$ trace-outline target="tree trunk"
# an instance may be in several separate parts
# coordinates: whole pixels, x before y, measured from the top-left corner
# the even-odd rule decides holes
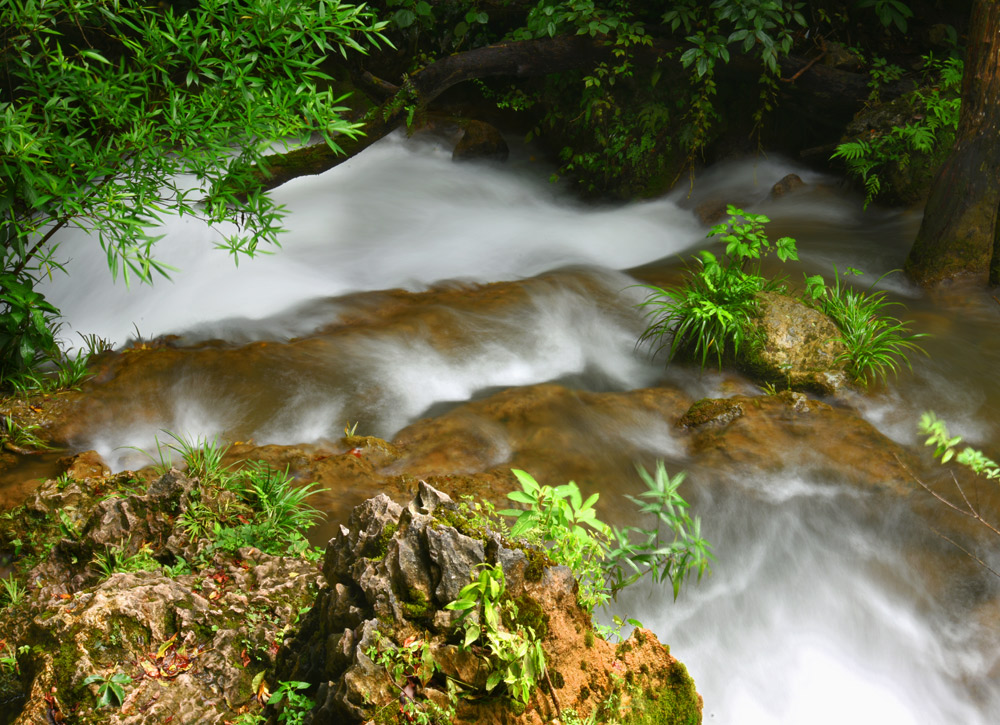
[[[955,146],[932,184],[920,229],[906,262],[906,270],[919,284],[930,285],[965,276],[979,283],[997,284],[1000,280],[1000,255],[998,251],[998,207],[1000,203],[1000,4],[994,0],[975,0],[970,21],[969,43],[961,96],[962,102]]]

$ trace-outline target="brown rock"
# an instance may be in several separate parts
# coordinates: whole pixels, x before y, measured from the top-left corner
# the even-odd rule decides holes
[[[777,293],[765,292],[758,295],[759,316],[756,322],[756,329],[762,336],[761,345],[745,345],[740,352],[742,366],[757,378],[767,382],[784,383],[791,388],[814,390],[823,394],[832,394],[849,382],[844,371],[847,350],[840,338],[842,334],[830,318],[821,312],[791,297]]]
[[[806,185],[804,181],[796,174],[790,173],[774,184],[770,192],[770,198],[775,199],[787,194]]]
[[[501,133],[493,126],[482,121],[470,120],[463,122],[464,134],[454,148],[452,158],[456,161],[460,161],[476,159],[490,159],[500,161],[506,161],[509,155],[509,148]]]

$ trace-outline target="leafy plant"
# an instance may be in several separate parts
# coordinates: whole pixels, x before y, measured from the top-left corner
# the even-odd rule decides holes
[[[951,437],[945,423],[932,412],[927,412],[922,415],[919,425],[920,432],[927,436],[925,445],[934,447],[934,458],[940,458],[942,464],[953,460],[969,469],[978,476],[990,480],[1000,480],[1000,465],[981,451],[968,446],[956,453],[957,447],[962,440],[960,436]],[[920,479],[897,456],[897,460],[904,469],[908,471],[915,481],[934,498],[956,513],[972,519],[984,527],[995,536],[1000,537],[1000,528],[993,522],[985,518],[976,507],[957,478],[951,475],[962,502],[956,504]],[[937,534],[954,545],[995,576],[1000,578],[1000,573],[981,558],[958,542],[939,531],[935,530]]]
[[[262,462],[253,462],[246,465],[230,482],[229,487],[263,516],[262,525],[273,531],[275,538],[288,539],[310,528],[326,515],[305,502],[309,497],[326,490],[318,488],[318,484],[312,483],[296,487],[287,469],[279,471]]]
[[[41,430],[41,425],[26,423],[18,423],[9,415],[4,415],[0,420],[0,438],[17,448],[41,450],[50,450],[51,446],[46,443],[35,432]]]
[[[389,705],[398,704],[399,711],[406,722],[413,722],[419,725],[445,725],[453,721],[455,714],[453,706],[442,707],[429,700],[416,700],[416,688],[427,684],[440,671],[427,640],[413,636],[406,638],[399,647],[376,629],[374,635],[375,643],[364,652],[373,662],[383,667],[400,693]],[[449,678],[448,687],[454,703],[454,684]]]
[[[133,678],[121,672],[117,672],[108,678],[100,674],[93,674],[84,679],[82,685],[99,684],[97,695],[98,699],[97,707],[111,706],[120,707],[125,701],[125,686],[132,684]]]
[[[941,463],[946,463],[954,458],[956,462],[970,469],[977,475],[992,480],[1000,479],[1000,465],[978,450],[968,446],[956,453],[957,446],[963,439],[959,436],[951,437],[944,421],[938,419],[933,412],[927,412],[922,415],[919,425],[920,432],[928,437],[924,445],[936,447],[933,454],[935,458],[940,458]]]
[[[837,359],[846,364],[847,369],[856,381],[882,383],[892,374],[897,374],[900,366],[911,367],[907,355],[911,352],[925,352],[915,340],[926,336],[922,333],[911,333],[906,323],[886,313],[887,309],[902,303],[887,301],[885,291],[871,291],[889,272],[881,276],[865,291],[858,291],[843,283],[835,267],[835,284],[829,287],[819,274],[806,279],[807,296],[835,321],[842,333],[841,340],[848,350]],[[844,275],[861,275],[860,271],[849,267]]]
[[[913,12],[907,4],[898,0],[858,0],[857,6],[863,8],[872,7],[884,28],[888,29],[894,23],[900,33],[906,34],[908,26],[907,20],[913,16]]]
[[[94,565],[103,577],[107,578],[118,572],[155,571],[160,569],[161,565],[152,555],[152,549],[148,542],[144,542],[136,553],[130,555],[125,553],[123,544],[116,547],[108,546],[102,551],[95,552],[93,560]]]
[[[297,681],[284,681],[275,689],[268,700],[268,704],[273,706],[285,701],[285,706],[279,710],[277,718],[279,723],[285,723],[289,725],[302,725],[307,715],[315,703],[300,692],[311,688],[310,683]]]
[[[865,207],[878,197],[882,190],[884,169],[893,162],[904,168],[911,163],[914,155],[931,155],[957,128],[961,101],[959,93],[963,71],[962,61],[954,57],[939,61],[930,56],[924,56],[925,75],[929,77],[926,86],[913,92],[910,97],[914,108],[907,123],[893,126],[887,131],[873,131],[868,138],[856,138],[838,145],[831,158],[842,158],[849,174],[860,179],[865,187]]]
[[[18,607],[25,597],[27,592],[26,588],[12,575],[5,578],[0,578],[0,586],[2,590],[0,593],[7,602],[7,608],[12,609]]]
[[[688,506],[677,490],[685,479],[684,472],[671,478],[662,462],[658,462],[653,475],[640,466],[638,472],[647,489],[638,497],[626,497],[644,513],[656,517],[657,528],[610,527],[597,519],[593,506],[600,494],[593,494],[584,502],[576,484],[572,482],[555,488],[540,485],[525,471],[513,471],[523,490],[509,493],[509,499],[528,505],[527,509],[500,512],[517,518],[510,535],[545,546],[545,552],[556,562],[570,567],[580,584],[579,601],[590,612],[614,598],[621,590],[648,573],[656,582],[671,581],[675,598],[684,579],[694,572],[700,580],[712,558],[709,545],[700,535],[700,519],[692,519],[687,512]],[[669,542],[662,540],[661,526],[673,534]]]
[[[0,289],[0,380],[24,370],[54,351],[53,325],[58,311],[33,288],[39,279],[60,268],[59,232],[74,227],[87,233],[80,243],[101,244],[112,276],[147,282],[172,270],[155,256],[159,236],[150,232],[170,214],[196,216],[221,232],[218,246],[236,257],[255,255],[262,245],[277,244],[284,209],[259,190],[255,172],[274,142],[292,143],[316,133],[337,151],[339,138],[358,136],[360,124],[348,120],[342,101],[329,87],[332,78],[321,69],[329,54],[365,53],[365,46],[382,44],[385,25],[365,7],[332,0],[304,3],[281,0],[210,0],[196,4],[109,3],[104,0],[13,0],[5,5],[0,63],[5,73],[0,119]]]
[[[488,660],[491,670],[486,683],[486,689],[491,692],[502,682],[513,700],[527,705],[535,687],[546,672],[545,654],[541,643],[531,627],[517,623],[518,608],[511,599],[505,598],[506,584],[502,566],[485,564],[478,566],[478,574],[473,571],[473,581],[461,589],[458,598],[444,607],[461,613],[456,623],[464,628],[463,647],[467,648],[478,642],[483,642],[490,652]],[[514,623],[509,626],[504,626],[504,621]]]
[[[639,343],[650,342],[654,353],[666,349],[668,363],[681,353],[691,355],[704,368],[711,353],[721,367],[724,356],[736,354],[741,346],[747,343],[752,320],[757,310],[756,296],[759,292],[780,288],[780,281],[766,280],[761,273],[761,260],[773,251],[781,261],[798,259],[795,241],[787,236],[772,243],[764,232],[764,224],[770,221],[766,216],[748,213],[728,204],[729,220],[712,228],[709,235],[725,243],[725,253],[721,259],[707,250],[700,252],[701,269],[689,272],[683,284],[665,289],[652,285],[645,286],[651,293],[641,305],[651,321],[639,339]]]

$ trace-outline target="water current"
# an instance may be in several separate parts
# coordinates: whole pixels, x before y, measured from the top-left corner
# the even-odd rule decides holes
[[[420,417],[433,416],[501,390],[551,381],[582,391],[625,391],[661,384],[677,386],[693,399],[757,390],[734,375],[663,366],[634,345],[644,323],[633,305],[644,297],[637,282],[676,279],[682,258],[705,246],[707,228],[692,211],[701,201],[723,199],[771,216],[770,235],[796,237],[802,260],[785,270],[793,281],[817,272],[861,268],[863,285],[875,282],[906,307],[897,312],[927,334],[926,351],[887,389],[848,401],[884,434],[905,446],[917,446],[916,419],[930,408],[970,441],[989,448],[999,432],[1000,305],[984,291],[955,288],[931,295],[911,287],[897,272],[919,222],[919,213],[862,208],[859,198],[840,189],[837,181],[778,159],[758,158],[702,171],[692,190],[644,203],[588,207],[547,181],[548,171],[521,150],[505,165],[452,163],[447,148],[391,137],[325,175],[295,180],[276,192],[291,211],[280,252],[235,266],[213,247],[214,234],[192,219],[169,223],[161,257],[179,270],[153,287],[111,285],[98,245],[80,236],[63,239],[72,276],[53,280],[46,292],[67,317],[63,334],[95,333],[120,346],[133,336],[175,335],[186,355],[151,372],[154,384],[106,396],[107,415],[96,415],[72,442],[77,449],[97,448],[117,469],[134,463],[134,446],[150,449],[159,430],[290,445],[335,439],[350,420],[363,432],[390,437]],[[573,431],[560,473],[569,479],[585,468],[607,507],[622,507],[619,481],[635,476],[621,449],[626,441],[646,459],[665,458],[672,470],[691,468],[685,489],[719,558],[710,577],[686,587],[675,603],[668,590],[645,587],[623,597],[616,608],[652,628],[688,666],[705,700],[706,723],[986,724],[1000,718],[999,613],[994,580],[930,532],[935,507],[912,505],[920,496],[890,497],[796,468],[724,478],[691,464],[667,422],[639,414],[588,416],[568,407],[562,416],[535,422],[541,434]],[[500,290],[466,305],[460,293],[410,304],[391,289],[456,291],[503,280],[521,281],[517,294]],[[808,183],[794,194],[769,199],[770,185],[793,170]],[[506,442],[496,434],[490,463],[504,463]],[[240,345],[262,351],[252,365],[239,364]]]

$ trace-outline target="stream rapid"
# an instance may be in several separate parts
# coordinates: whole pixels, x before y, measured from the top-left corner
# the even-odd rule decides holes
[[[150,287],[109,283],[106,262],[95,240],[67,235],[62,242],[71,275],[53,279],[44,292],[66,317],[63,335],[71,346],[79,333],[94,333],[114,344],[171,334],[183,355],[151,372],[141,388],[117,390],[71,444],[78,450],[97,449],[116,470],[141,464],[133,447],[152,450],[161,431],[287,445],[335,440],[355,421],[358,432],[390,438],[409,424],[506,389],[553,381],[582,392],[625,391],[668,383],[695,399],[757,389],[731,374],[664,365],[636,347],[644,282],[677,279],[684,259],[710,244],[693,209],[701,202],[722,199],[770,217],[769,237],[796,237],[801,259],[783,269],[794,285],[807,274],[861,268],[858,284],[886,290],[915,331],[930,333],[924,349],[887,389],[852,397],[849,403],[881,432],[904,446],[919,446],[916,424],[922,411],[933,410],[972,444],[991,449],[1000,423],[1000,305],[983,290],[954,288],[931,295],[910,286],[898,272],[920,220],[919,213],[862,208],[861,199],[831,179],[779,159],[760,158],[713,167],[699,174],[692,189],[640,204],[589,206],[575,200],[522,148],[504,165],[451,162],[448,148],[392,136],[324,175],[294,180],[275,192],[290,211],[280,251],[235,265],[214,247],[215,233],[190,218],[167,224],[161,257],[179,271]],[[690,469],[683,489],[718,557],[711,576],[687,585],[675,603],[669,589],[641,585],[619,598],[615,612],[642,620],[686,663],[705,701],[705,723],[985,724],[995,722],[1000,706],[997,582],[933,534],[935,507],[912,504],[925,494],[891,498],[801,469],[723,477],[690,462],[667,422],[627,413],[586,417],[571,407],[537,424],[542,434],[570,432],[563,480],[585,475],[610,520],[626,516],[621,481],[635,479],[632,463],[619,454],[625,439],[647,459],[664,458],[671,471]],[[807,187],[772,200],[770,186],[791,171],[803,177]],[[519,281],[516,294],[501,287],[467,305],[462,290],[499,281]],[[505,462],[505,442],[497,436],[491,453],[493,465]],[[392,290],[425,291],[443,292],[414,301]],[[978,553],[998,568],[998,556],[986,547]],[[253,364],[241,363],[241,350],[255,350]]]

